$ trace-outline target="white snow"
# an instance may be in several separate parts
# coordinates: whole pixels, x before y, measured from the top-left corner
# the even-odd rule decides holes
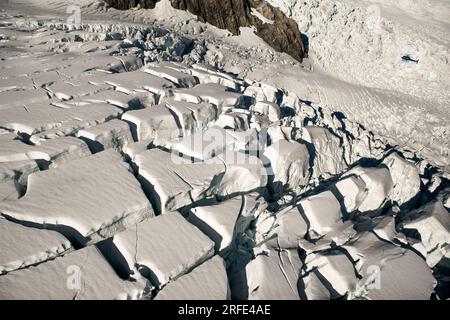
[[[342,147],[341,147],[339,138],[334,135],[328,130],[325,128],[308,126],[303,128],[302,135],[302,139],[312,144],[314,157],[314,175],[317,177],[329,178],[343,172],[346,166],[343,154],[344,154]]]
[[[157,137],[167,139],[175,138],[179,136],[178,127],[176,120],[174,116],[164,103],[159,105],[148,107],[143,109],[130,111],[126,112],[122,117],[122,120],[126,121],[132,124],[131,127],[133,131],[133,135],[137,138],[138,141],[142,141],[156,138]]]
[[[91,154],[87,145],[82,141],[73,137],[64,137],[48,140],[39,145],[32,146],[19,140],[15,134],[4,134],[0,136],[0,162],[11,162],[31,160],[39,160],[47,162],[51,166],[55,167],[69,161],[84,157]]]
[[[325,284],[321,279],[322,284],[329,290],[337,293],[331,298],[336,298],[341,297],[347,294],[352,294],[356,288],[358,279],[357,278],[352,264],[345,254],[337,251],[329,251],[331,252],[326,252],[308,255],[306,259],[306,264],[309,270],[315,268],[316,274],[320,275],[319,280],[322,276],[325,280]]]
[[[211,160],[211,161],[218,162],[217,160],[223,160],[226,168],[224,174],[214,187],[214,193],[218,196],[224,197],[231,196],[237,193],[245,193],[261,189],[266,187],[268,182],[268,175],[263,163],[258,157],[241,152],[228,151],[223,154]]]
[[[373,232],[381,239],[392,242],[395,242],[396,240],[401,242],[406,243],[406,241],[404,235],[398,232],[397,232],[396,228],[395,217],[390,215],[385,215],[380,218],[377,222],[375,227],[373,228]]]
[[[354,261],[358,261],[357,265],[357,269],[362,278],[359,282],[358,288],[355,294],[361,296],[374,300],[425,300],[429,299],[436,282],[426,264],[420,257],[410,250],[406,250],[380,240],[373,234],[369,232],[365,232],[359,236],[358,240],[345,248],[349,253]]]
[[[265,150],[264,155],[270,162],[274,179],[272,184],[272,188],[277,191],[280,192],[286,189],[294,189],[304,187],[308,184],[310,176],[310,156],[308,152],[307,147],[303,144],[293,141],[280,140],[271,145]]]
[[[418,171],[414,164],[404,159],[397,153],[392,153],[383,161],[389,169],[393,182],[393,187],[390,196],[389,196],[391,200],[399,204],[397,205],[402,205],[406,203],[418,194],[420,190],[420,179]]]
[[[450,11],[449,2],[440,0],[411,0],[393,1],[367,0],[361,1],[349,0],[313,0],[305,2],[298,0],[268,0],[299,23],[299,29],[309,37],[310,49],[310,57],[317,66],[345,81],[385,90],[390,90],[424,98],[441,103],[449,100],[447,77],[450,68],[444,61],[449,48],[449,42],[446,36],[449,29],[448,15]],[[401,57],[408,54],[414,59],[419,59],[419,63],[409,63],[402,61]]]
[[[450,242],[450,215],[448,211],[438,199],[431,202],[407,214],[407,215],[401,224],[403,230],[416,230],[420,236],[420,242],[423,246],[425,250],[426,260],[429,266],[431,267],[435,266],[444,255],[450,250],[449,246]]]
[[[263,22],[263,23],[268,24],[272,24],[275,22],[269,19],[268,19],[261,14],[257,9],[253,8],[251,10],[251,14],[253,15]]]
[[[309,233],[311,238],[319,238],[336,229],[342,225],[342,215],[339,202],[333,194],[329,191],[326,191],[319,194],[305,198],[299,202],[304,216],[308,219]]]
[[[341,203],[343,202],[343,204],[348,214],[358,209],[360,205],[365,198],[367,194],[366,189],[366,185],[363,180],[356,176],[349,176],[338,181],[335,185],[336,190],[338,194],[338,197]]]
[[[100,81],[114,86],[116,90],[124,92],[129,94],[140,89],[144,89],[155,94],[161,94],[165,90],[169,88],[173,88],[174,84],[167,80],[155,75],[150,74],[144,70],[138,70],[136,71],[126,72],[101,76],[96,79],[87,78],[90,82],[96,81]]]
[[[170,283],[161,290],[155,298],[155,300],[226,300],[230,299],[230,293],[224,260],[218,256],[214,256],[214,257],[205,262],[189,273]]]
[[[246,266],[246,274],[248,286],[248,300],[300,300],[297,285],[302,265],[297,250],[282,250],[278,252],[272,249],[268,255],[259,255]]]
[[[145,268],[152,282],[155,286],[160,288],[170,281],[175,280],[212,256],[214,252],[214,243],[198,229],[185,220],[179,212],[171,212],[145,221],[130,228],[114,237],[113,242],[124,258],[130,270],[134,269],[136,265],[140,268]]]
[[[203,22],[188,12],[173,9],[168,0],[158,2],[155,9],[115,10],[95,0],[79,0],[83,24],[77,31],[67,24],[67,3],[61,0],[11,0],[0,5],[0,126],[0,207],[3,244],[0,284],[0,296],[7,298],[97,299],[132,298],[157,299],[337,299],[412,299],[447,298],[445,288],[450,250],[449,175],[448,50],[449,4],[442,0],[361,0],[268,0],[298,22],[309,51],[302,63],[276,51],[256,35],[253,27],[244,27],[238,37]],[[67,268],[81,267],[82,289],[69,290]],[[265,23],[274,23],[254,9],[251,13]],[[128,271],[137,281],[126,281],[120,278]],[[72,252],[69,241],[83,248]],[[162,215],[155,218],[151,206]],[[407,54],[418,62],[407,61]],[[149,278],[155,287],[140,276]]]
[[[317,274],[321,275],[317,271],[313,271],[309,273],[302,276],[300,280],[300,286],[304,291],[304,299],[309,300],[330,300],[332,296],[328,288],[322,283]]]
[[[390,173],[388,169],[383,167],[377,168],[364,168],[358,166],[345,173],[344,177],[355,175],[364,181],[367,194],[364,199],[359,206],[358,209],[360,212],[373,211],[379,209],[384,204],[388,197],[392,189],[393,184],[392,179]]]
[[[54,231],[37,229],[23,226],[17,223],[11,222],[0,216],[0,236],[2,245],[2,249],[0,259],[0,274],[22,268],[45,261],[67,252],[71,247],[70,242],[60,234]]]
[[[35,90],[15,90],[0,92],[0,111],[11,109],[17,109],[25,105],[45,102],[48,100],[48,96],[44,90],[37,89]]]
[[[116,118],[122,113],[120,109],[109,104],[91,104],[69,109],[64,109],[46,104],[35,104],[12,109],[0,110],[0,126],[12,130],[30,135],[30,141],[37,144],[46,139],[53,139],[57,137],[71,134],[81,129],[104,122],[111,119]]]
[[[145,72],[161,78],[163,78],[172,82],[179,86],[184,87],[193,87],[198,84],[198,81],[192,76],[170,68],[163,66],[154,66],[152,67],[148,67],[143,70]]]
[[[249,119],[248,114],[247,114],[243,112],[228,112],[220,115],[215,123],[218,126],[227,129],[232,129],[238,131],[245,131],[249,129]]]
[[[250,109],[253,111],[258,112],[264,115],[268,116],[269,120],[273,122],[280,120],[281,115],[281,111],[279,106],[275,103],[271,102],[265,102],[259,101]]]
[[[136,156],[134,161],[139,169],[139,176],[146,192],[152,199],[154,205],[158,211],[163,212],[175,210],[190,204],[194,201],[204,198],[208,190],[213,187],[212,182],[216,176],[223,174],[225,170],[225,165],[221,162],[215,161],[212,163],[194,163],[167,152],[157,149],[152,149],[141,153]]]
[[[288,207],[280,212],[277,213],[277,218],[275,222],[275,228],[271,232],[277,236],[277,244],[280,248],[289,249],[295,249],[299,247],[299,243],[303,241],[308,231],[308,226],[307,222],[302,216],[297,206],[293,207]]]
[[[111,88],[112,87],[106,84],[98,85],[94,85],[87,83],[78,83],[58,82],[55,84],[50,85],[52,86],[47,87],[47,90],[53,94],[57,99],[62,100],[69,100],[74,98],[81,97],[97,93]]]
[[[28,179],[28,188],[25,196],[16,201],[4,201],[0,203],[0,212],[17,220],[36,223],[43,225],[53,225],[58,229],[62,230],[66,227],[73,228],[76,232],[75,236],[93,242],[109,237],[128,225],[153,215],[153,211],[139,184],[132,174],[127,170],[127,164],[123,162],[119,154],[112,150],[108,150],[92,156],[72,161],[57,168],[32,174]]]
[[[130,143],[134,143],[129,126],[126,122],[115,119],[112,120],[107,122],[99,125],[78,131],[77,136],[85,141],[93,152],[99,152],[111,148],[115,149],[117,151],[121,151],[124,147]]]
[[[269,102],[276,103],[278,99],[277,97],[279,93],[278,89],[265,83],[260,82],[256,82],[247,87],[244,92],[244,95],[247,96],[254,98],[256,102],[265,102],[265,101]]]
[[[182,101],[186,101],[195,103],[204,102],[210,103],[216,106],[220,109],[223,107],[240,107],[243,103],[243,98],[241,94],[231,91],[226,87],[219,84],[213,83],[207,83],[205,84],[201,84],[191,89],[178,89],[174,90],[174,96],[175,100]]]
[[[243,231],[247,229],[252,218],[251,216],[243,217],[241,215],[241,211],[244,199],[241,195],[228,200],[204,206],[198,206],[190,210],[189,221],[195,225],[212,239],[216,243],[216,252],[223,252],[231,249],[235,237],[240,230]]]
[[[39,168],[36,162],[32,160],[26,160],[28,161],[6,162],[0,162],[0,182],[3,182],[15,180],[19,180],[18,182],[26,186],[28,176],[32,173],[39,171]]]
[[[130,94],[125,93],[117,90],[106,90],[95,94],[80,98],[80,100],[75,99],[72,101],[65,102],[68,104],[71,102],[76,103],[79,101],[82,103],[86,102],[90,104],[93,103],[108,103],[112,105],[116,106],[125,110],[132,109],[136,109],[144,105],[155,105],[155,95],[149,92],[143,92],[137,91]]]
[[[241,85],[244,84],[240,81],[223,73],[219,72],[213,68],[210,68],[210,66],[202,64],[194,64],[191,69],[185,69],[180,71],[188,73],[200,79],[200,83],[215,83],[229,88],[233,90],[239,90]]]
[[[18,199],[20,196],[19,190],[16,186],[16,182],[13,180],[8,180],[10,181],[2,182],[0,184],[0,201],[2,201],[8,199]]]
[[[141,298],[143,294],[146,284],[144,279],[138,278],[133,281],[122,280],[101,254],[95,246],[90,246],[37,266],[12,272],[0,277],[0,298],[11,300],[108,300],[117,299],[124,300]]]
[[[182,131],[183,136],[191,133],[198,128],[202,129],[201,122],[197,125],[193,109],[189,108],[190,104],[191,103],[174,101],[173,99],[164,99],[167,107],[169,108],[174,115],[179,126]]]
[[[170,141],[165,140],[161,141],[157,141],[155,142],[169,149],[175,153],[180,153],[187,157],[191,157],[202,161],[210,159],[223,153],[227,149],[232,147],[233,141],[229,137],[223,128],[216,126],[212,126],[202,131],[200,130],[195,131],[193,134],[184,136],[184,137]]]

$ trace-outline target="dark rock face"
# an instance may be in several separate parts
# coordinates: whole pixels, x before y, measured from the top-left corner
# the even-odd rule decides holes
[[[199,17],[199,20],[203,22],[207,22],[219,28],[228,30],[234,34],[239,34],[239,27],[252,25],[251,10],[248,1],[242,0],[219,0],[221,1],[213,0],[171,0],[172,6],[175,8],[182,10],[186,10]]]
[[[152,9],[155,8],[155,4],[161,0],[104,0],[108,5],[117,9],[121,10],[125,10],[139,6],[142,8]]]
[[[251,6],[267,19],[274,21],[274,24],[265,24],[260,20],[253,16],[254,25],[256,25],[258,35],[277,51],[284,52],[301,61],[304,55],[304,50],[301,33],[300,32],[297,24],[294,20],[287,17],[284,14],[280,9],[276,8],[264,1],[258,0],[250,0]]]
[[[279,9],[274,7],[262,0],[170,0],[173,7],[182,10],[186,10],[197,16],[200,21],[209,23],[219,28],[228,30],[237,36],[240,27],[246,27],[255,26],[259,36],[277,51],[284,52],[301,61],[304,55],[304,50],[301,34],[295,21],[286,17]],[[108,5],[121,10],[132,8],[140,5],[141,8],[147,8],[152,9],[159,0],[104,0]],[[252,8],[257,10],[261,15],[274,22],[272,23],[265,23],[252,14]]]

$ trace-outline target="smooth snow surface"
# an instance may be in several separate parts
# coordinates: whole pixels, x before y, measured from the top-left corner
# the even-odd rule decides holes
[[[3,201],[0,205],[0,211],[5,215],[21,221],[34,223],[42,225],[52,225],[61,232],[66,228],[72,229],[73,236],[84,238],[89,241],[96,241],[111,236],[131,222],[139,221],[146,217],[153,215],[153,211],[138,182],[127,169],[127,164],[123,162],[120,156],[117,152],[110,150],[88,157],[73,161],[67,164],[51,170],[35,173],[30,176],[26,195],[20,199],[13,201]]]
[[[90,300],[94,299],[105,300],[119,299],[124,300],[141,298],[146,286],[146,280],[140,277],[134,281],[123,280],[116,275],[114,270],[94,245],[42,264],[22,270],[9,273],[0,278],[0,299],[41,300]],[[75,278],[67,277],[72,273]]]
[[[178,212],[173,212],[149,219],[115,236],[113,241],[119,251],[127,262],[130,270],[132,270],[136,264],[140,268],[146,268],[151,275],[150,278],[155,286],[163,286],[168,282],[174,280],[187,272],[213,255],[213,243],[210,239],[194,226],[188,222]]]
[[[186,300],[190,299],[197,300],[224,300],[229,299],[230,295],[228,282],[224,260],[217,255],[196,268],[191,272],[181,277],[177,280],[169,284],[156,296],[155,300]]]
[[[2,245],[0,268],[0,273],[4,273],[8,272],[47,260],[63,253],[71,248],[70,242],[60,234],[56,232],[48,230],[41,230],[22,226],[16,223],[10,222],[3,218],[0,218],[0,234]],[[10,242],[8,238],[15,237],[15,242]]]

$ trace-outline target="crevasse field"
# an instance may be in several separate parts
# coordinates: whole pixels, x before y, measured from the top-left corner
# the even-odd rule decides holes
[[[173,8],[169,0],[157,1],[153,10],[137,7],[122,11],[95,0],[0,0],[0,299],[97,299],[216,300],[239,299],[263,300],[396,299],[449,299],[450,293],[450,71],[449,59],[450,3],[445,0],[270,0],[266,1],[298,24],[306,54],[302,62],[276,50],[256,34],[256,26],[243,26],[237,35],[205,22],[191,12]],[[253,8],[251,12],[260,29],[276,23],[267,12]]]

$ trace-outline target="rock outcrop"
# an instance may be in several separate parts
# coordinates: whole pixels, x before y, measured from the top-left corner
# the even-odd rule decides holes
[[[264,1],[260,0],[224,0],[220,1],[212,0],[170,0],[172,6],[177,9],[186,10],[197,16],[200,21],[209,23],[219,28],[229,30],[232,34],[239,35],[241,27],[255,27],[257,35],[279,52],[284,52],[301,61],[304,54],[304,49],[300,32],[297,23],[293,20],[287,17],[283,12]],[[107,4],[117,9],[124,10],[139,6],[140,8],[153,9],[159,0],[104,0]]]
[[[283,12],[264,1],[258,0],[250,0],[252,7],[266,19],[273,21],[273,23],[265,23],[257,17],[253,16],[254,25],[257,27],[257,34],[277,51],[284,52],[290,55],[300,61],[303,59],[305,52],[300,31],[296,22],[292,19],[285,16]]]
[[[249,1],[243,0],[225,0],[221,1],[211,0],[171,0],[171,3],[174,8],[182,10],[186,10],[199,17],[199,20],[203,22],[207,22],[219,28],[228,30],[234,34],[239,34],[239,28],[242,27],[251,26],[253,21],[252,20],[251,9]]]
[[[131,8],[138,7],[149,9],[154,9],[156,4],[160,0],[104,0],[108,5],[120,10],[126,10]]]

